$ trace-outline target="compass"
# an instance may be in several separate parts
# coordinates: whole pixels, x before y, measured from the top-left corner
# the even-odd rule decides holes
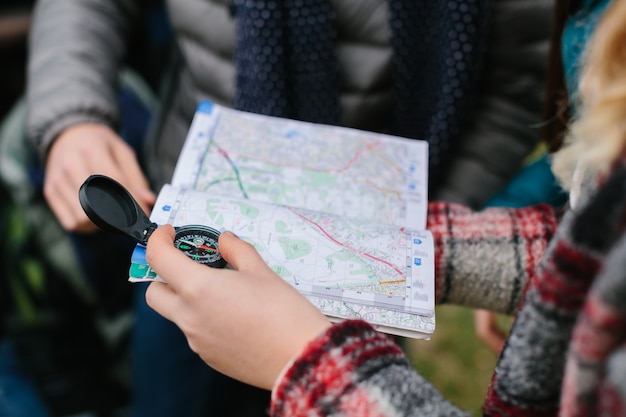
[[[174,242],[174,246],[181,250],[189,257],[195,261],[204,264],[215,267],[224,267],[226,262],[222,257],[218,250],[218,240],[220,233],[211,227],[199,225],[188,225],[175,228],[176,234]]]
[[[79,192],[79,198],[82,208],[90,219],[102,229],[127,234],[145,246],[149,237],[159,225],[150,220],[131,195],[121,184],[109,177],[102,175],[90,175],[81,186]],[[186,225],[175,228],[175,236],[174,245],[194,261],[208,266],[222,268],[227,264],[218,250],[218,240],[220,232],[213,228],[202,225]]]

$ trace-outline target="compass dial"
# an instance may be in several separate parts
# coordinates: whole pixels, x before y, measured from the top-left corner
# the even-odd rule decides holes
[[[199,225],[189,225],[176,228],[176,232],[174,245],[192,259],[197,262],[208,266],[221,268],[225,266],[226,262],[222,257],[218,249],[218,240],[220,232],[210,227]]]

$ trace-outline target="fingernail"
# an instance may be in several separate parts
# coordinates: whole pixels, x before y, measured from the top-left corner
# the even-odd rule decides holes
[[[238,239],[240,239],[239,236],[234,233],[230,231],[224,231],[223,233]]]

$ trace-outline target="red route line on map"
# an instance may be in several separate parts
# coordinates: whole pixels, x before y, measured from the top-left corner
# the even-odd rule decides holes
[[[337,240],[332,236],[323,228],[317,223],[298,212],[291,208],[287,208],[292,212],[305,221],[318,229],[326,236],[332,241],[340,246],[345,248],[353,252],[358,253],[364,256],[374,260],[382,263],[388,266],[394,270],[399,276],[404,276],[404,273],[398,268],[389,262],[379,258],[367,253],[362,252]],[[399,282],[406,282],[406,277],[401,280],[389,281],[384,281],[378,282],[381,284]]]
[[[381,142],[376,142],[372,143],[369,143],[364,147],[359,148],[348,162],[342,167],[335,169],[324,170],[324,172],[342,172],[346,171],[359,159],[360,155],[364,153],[366,149],[370,150],[379,146]],[[287,167],[295,167],[309,169],[314,170],[318,170],[315,168],[302,167],[302,165],[280,164],[274,162],[270,163],[266,161],[263,162],[274,166]],[[225,151],[222,147],[215,143],[219,154],[228,159],[234,165],[233,161],[230,157],[228,152]]]
[[[365,149],[370,150],[374,148],[379,146],[381,144],[378,142],[373,142],[375,143],[370,143],[364,148],[360,148],[347,163],[344,167],[337,170],[336,172],[340,172],[347,171],[359,158],[361,154],[365,152]]]

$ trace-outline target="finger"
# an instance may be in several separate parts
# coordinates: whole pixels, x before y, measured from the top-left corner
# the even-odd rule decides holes
[[[175,292],[179,290],[181,281],[194,279],[199,276],[206,276],[208,268],[192,260],[179,250],[174,247],[173,242],[175,234],[173,227],[168,224],[160,227],[149,237],[147,245],[146,255],[146,259],[151,268],[166,282],[174,287]]]
[[[74,226],[74,217],[70,211],[68,206],[63,197],[63,193],[59,192],[60,185],[50,179],[50,177],[46,177],[44,184],[43,191],[44,196],[49,206],[57,218],[59,222],[65,229],[70,230],[70,228]]]
[[[135,196],[142,209],[146,214],[150,215],[156,201],[156,194],[149,188],[142,188],[137,190]]]
[[[122,183],[128,188],[131,193],[146,212],[152,207],[156,199],[156,194],[150,188],[149,183],[143,172],[137,160],[135,152],[126,142],[115,143],[112,152],[117,165],[121,173]]]
[[[88,218],[81,207],[78,194],[81,185],[88,176],[96,172],[100,172],[107,166],[106,161],[110,159],[108,153],[103,150],[98,141],[94,141],[92,145],[84,142],[78,143],[80,152],[76,152],[69,154],[64,152],[67,147],[65,142],[60,142],[54,150],[54,156],[51,152],[48,168],[46,172],[46,184],[49,194],[55,194],[57,201],[62,201],[64,205],[62,214],[60,207],[57,212],[65,227],[70,227],[75,231],[82,231],[81,229],[95,231],[97,228]]]
[[[80,203],[79,194],[79,190],[82,183],[88,176],[90,173],[87,168],[88,167],[79,166],[77,171],[74,171],[72,176],[68,175],[68,180],[61,183],[56,183],[60,185],[59,191],[67,207],[69,214],[73,217],[74,227],[75,231],[94,231],[99,228],[89,219]]]
[[[170,321],[174,321],[177,301],[177,297],[176,293],[172,287],[164,283],[158,282],[151,282],[146,290],[145,295],[146,301],[149,306],[158,313]]]
[[[74,189],[71,183],[64,180],[62,181],[55,180],[54,176],[50,176],[46,181],[44,185],[44,194],[49,206],[54,213],[62,227],[66,230],[77,232],[94,232],[98,228],[88,218],[80,205],[78,197],[78,189]]]
[[[236,270],[241,271],[258,272],[263,269],[268,269],[267,265],[256,250],[252,245],[240,239],[230,231],[225,231],[220,236],[218,242],[218,248],[223,258]]]

